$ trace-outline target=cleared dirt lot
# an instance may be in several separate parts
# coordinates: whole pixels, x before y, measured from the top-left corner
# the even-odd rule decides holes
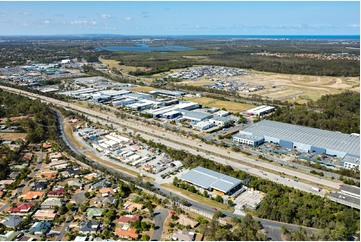
[[[203,106],[221,108],[219,109],[225,108],[227,111],[235,113],[244,111],[252,108],[256,106],[247,104],[235,103],[237,102],[224,101],[216,99],[205,97],[184,97],[185,100],[190,101],[196,102],[202,105]]]
[[[26,137],[27,134],[25,133],[0,133],[0,139],[9,140],[14,140],[14,141],[18,139],[22,139]]]
[[[319,76],[284,74],[247,70],[248,75],[224,78],[218,77],[223,80],[230,81],[236,81],[240,83],[246,83],[248,87],[254,87],[260,85],[266,88],[263,90],[248,93],[240,92],[240,94],[245,96],[254,95],[254,94],[268,97],[274,99],[285,101],[304,103],[310,100],[317,100],[323,95],[340,93],[347,90],[351,90],[359,92],[360,82],[360,77],[341,77]],[[213,77],[203,77],[194,81],[186,80],[179,84],[183,84],[197,86],[201,86],[209,83],[209,79]],[[214,84],[216,82],[210,82]]]
[[[119,61],[114,60],[104,59],[101,57],[99,57],[99,61],[103,64],[107,65],[109,68],[110,69],[115,68],[126,73],[129,73],[131,71],[136,71],[134,70],[138,69],[143,71],[148,69],[144,67],[138,67],[122,65],[119,64]]]

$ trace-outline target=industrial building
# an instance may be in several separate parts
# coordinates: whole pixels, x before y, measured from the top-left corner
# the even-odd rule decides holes
[[[277,143],[285,148],[296,149],[302,152],[313,152],[317,154],[324,154],[343,158],[347,155],[348,156],[360,158],[360,137],[356,135],[345,134],[338,132],[329,131],[313,128],[267,120],[262,120],[239,132],[239,134],[247,135],[252,137],[256,136],[263,137],[265,142]]]
[[[127,98],[130,98],[138,100],[148,99],[149,100],[153,99],[152,95],[138,92],[136,92],[132,93],[124,94],[123,96]]]
[[[273,111],[275,108],[271,106],[260,106],[252,109],[250,109],[246,111],[248,116],[258,116],[256,117],[262,116]]]
[[[197,124],[193,125],[193,128],[198,130],[201,131],[206,130],[215,126],[216,125],[208,120],[205,121],[203,121],[196,123]]]
[[[232,118],[228,117],[220,116],[215,116],[213,117],[209,120],[209,121],[218,126],[225,126],[232,123],[233,122],[234,122]]]
[[[217,192],[223,195],[224,194],[231,195],[242,187],[242,181],[238,179],[225,175],[221,173],[217,172],[202,167],[198,167],[191,170],[182,176],[181,179],[187,182],[207,190]]]
[[[243,134],[238,133],[232,136],[234,142],[235,141],[242,144],[245,144],[253,146],[257,146],[262,144],[263,142],[264,144],[264,137],[262,136],[255,136]]]
[[[193,122],[198,122],[202,121],[207,120],[213,117],[213,116],[214,115],[201,112],[191,111],[181,110],[183,111],[181,111],[183,115],[183,119],[189,120]]]
[[[160,90],[152,90],[154,91],[149,91],[150,94],[156,95],[169,96],[174,97],[178,97],[182,96],[186,94],[185,92],[177,91]]]

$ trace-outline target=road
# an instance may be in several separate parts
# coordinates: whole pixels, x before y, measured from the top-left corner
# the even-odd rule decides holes
[[[235,169],[242,170],[254,175],[288,186],[301,190],[322,196],[325,196],[325,191],[315,192],[312,188],[315,184],[322,187],[326,186],[339,191],[341,182],[332,181],[315,176],[292,170],[269,163],[250,158],[242,154],[226,150],[222,148],[196,141],[190,138],[164,131],[158,130],[154,134],[155,126],[150,127],[134,120],[130,121],[122,120],[94,110],[43,96],[4,86],[0,86],[0,88],[35,99],[40,99],[45,102],[49,103],[87,115],[88,118],[95,122],[99,122],[104,125],[112,124],[114,128],[122,131],[124,127],[135,134],[135,132],[145,139],[155,141],[176,149],[182,149],[194,154],[197,154],[215,161],[224,165],[229,165]],[[295,178],[295,181],[283,177],[270,171],[278,173],[282,173]],[[268,170],[266,171],[260,170],[254,166]],[[313,185],[306,183],[307,182],[313,183]],[[302,181],[298,181],[301,177]]]
[[[10,205],[10,203],[8,202],[6,203],[0,208],[0,212],[2,212],[7,209]]]
[[[65,235],[66,231],[67,233],[67,228],[68,228],[71,222],[72,221],[68,221],[68,219],[64,224],[60,232],[60,233],[57,238],[56,241],[61,241]]]
[[[165,209],[162,209],[154,211],[153,216],[154,216],[155,224],[154,230],[152,235],[151,240],[155,241],[160,241],[163,232],[163,228],[164,222],[167,217],[169,214],[169,212]]]

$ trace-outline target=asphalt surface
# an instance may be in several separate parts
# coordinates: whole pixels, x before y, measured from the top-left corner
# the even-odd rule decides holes
[[[1,212],[7,209],[10,205],[11,204],[7,202],[7,203],[3,205],[0,209],[0,213]]]
[[[155,222],[155,225],[153,234],[151,238],[151,240],[156,241],[160,241],[163,232],[163,228],[164,222],[169,213],[166,209],[161,209],[159,210],[155,210],[153,214]]]
[[[201,144],[194,140],[174,134],[173,133],[159,130],[156,131],[157,135],[153,134],[155,127],[150,127],[146,126],[141,122],[122,120],[107,115],[103,113],[54,99],[43,96],[22,91],[12,88],[1,86],[1,88],[5,89],[35,98],[43,99],[46,102],[72,109],[74,109],[78,112],[82,112],[88,115],[88,117],[95,116],[95,120],[100,117],[104,117],[107,121],[102,120],[102,123],[111,123],[122,130],[124,126],[130,129],[135,129],[137,133],[147,139],[153,139],[162,136],[164,137],[161,141],[164,145],[167,140],[167,145],[173,148],[182,149],[185,147],[192,153],[196,153],[199,149],[199,155],[209,158],[210,150],[214,156],[213,160],[224,165],[229,165],[236,169],[246,170],[245,168],[256,165],[259,167],[284,173],[292,177],[302,178],[304,180],[324,186],[330,187],[334,189],[339,189],[341,183],[321,178],[308,174],[289,169],[265,162],[260,161],[250,158],[245,155],[224,149],[213,145],[209,145],[201,142]],[[290,183],[286,181],[281,182],[282,179],[273,177],[268,180],[270,180],[305,191],[314,193],[311,186],[305,183],[300,182],[296,183]],[[268,179],[263,173],[259,174],[258,170],[248,169],[248,173]],[[243,162],[242,166],[237,162]],[[323,196],[325,194],[319,194]]]

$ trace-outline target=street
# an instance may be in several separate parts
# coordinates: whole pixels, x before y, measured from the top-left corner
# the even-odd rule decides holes
[[[153,241],[160,241],[163,231],[163,225],[166,218],[169,214],[169,212],[165,209],[159,209],[161,210],[157,210],[153,213],[155,224],[154,230],[151,239]]]

